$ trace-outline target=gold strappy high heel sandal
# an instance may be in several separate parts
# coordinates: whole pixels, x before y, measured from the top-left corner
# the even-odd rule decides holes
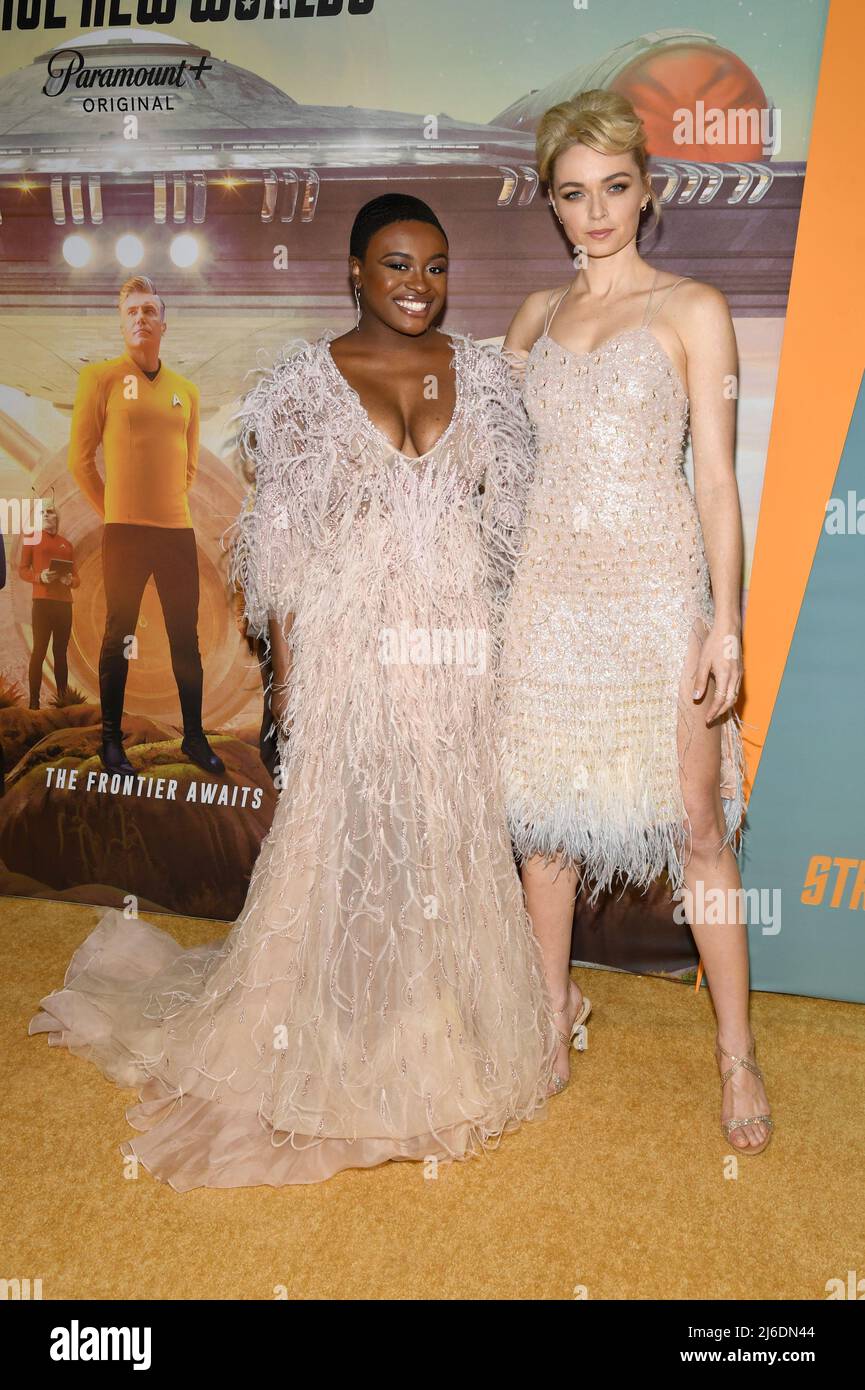
[[[556,1027],[556,1031],[561,1042],[574,1047],[577,1051],[586,1050],[587,1045],[584,1025],[591,1011],[591,1001],[584,995],[582,1003],[574,1019],[569,1036]],[[554,1071],[552,1076],[553,1094],[559,1094],[566,1088],[569,1079],[562,1078]],[[567,1004],[562,1009],[553,1012],[554,1018],[564,1012]]]
[[[774,1122],[770,1114],[762,1114],[722,1122],[722,1129],[728,1141],[734,1129],[761,1123],[767,1125],[770,1132],[759,1146],[750,1146],[746,1147],[732,1146],[734,1153],[753,1156],[763,1152],[771,1139],[771,1132],[774,1127]],[[738,1057],[722,1048],[716,1039],[716,1053],[721,1053],[731,1059],[733,1065],[721,1074],[721,1089],[740,1067],[744,1067],[760,1080],[764,1080],[762,1072],[756,1064],[756,1043],[750,1050],[754,1055],[753,1059],[747,1056]],[[718,1058],[719,1069],[721,1064]]]

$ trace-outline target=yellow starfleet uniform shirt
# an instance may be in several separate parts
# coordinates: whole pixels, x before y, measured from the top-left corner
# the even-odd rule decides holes
[[[190,382],[163,365],[152,382],[125,352],[121,357],[85,367],[80,374],[72,419],[68,466],[84,494],[106,522],[134,523],[164,527],[185,528],[192,526],[187,494],[198,464],[199,392]],[[95,457],[100,441],[103,448],[104,483],[96,467]]]

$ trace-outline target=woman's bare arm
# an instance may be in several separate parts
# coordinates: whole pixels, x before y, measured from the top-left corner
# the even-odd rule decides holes
[[[502,346],[502,354],[512,353],[515,358],[525,359],[542,331],[545,318],[546,306],[549,299],[549,291],[537,291],[527,296],[515,315],[509,327]]]
[[[290,728],[285,719],[288,700],[288,684],[291,671],[292,659],[291,648],[287,640],[287,633],[291,631],[294,621],[295,613],[289,613],[283,626],[276,617],[270,616],[268,622],[268,633],[270,644],[270,658],[272,673],[272,683],[270,693],[270,708],[274,721],[283,729]]]
[[[672,318],[686,353],[695,490],[714,599],[715,625],[703,648],[694,691],[701,699],[710,671],[715,677],[715,695],[706,715],[707,723],[735,705],[742,673],[741,654],[741,582],[743,553],[741,512],[734,467],[738,360],[735,333],[725,297],[713,287],[698,283],[685,292]]]

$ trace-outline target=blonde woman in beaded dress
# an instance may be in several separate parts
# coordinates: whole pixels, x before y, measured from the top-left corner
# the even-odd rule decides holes
[[[530,430],[517,390],[499,353],[433,327],[445,301],[448,241],[432,211],[417,199],[390,194],[361,208],[352,231],[350,264],[358,305],[358,329],[295,343],[245,400],[241,436],[256,466],[255,490],[239,520],[231,571],[243,589],[247,621],[271,652],[282,791],[240,916],[224,942],[184,951],[170,935],[146,923],[109,913],[75,954],[63,989],[45,999],[30,1029],[94,1061],[118,1084],[140,1088],[128,1120],[144,1134],[122,1148],[175,1188],[304,1183],[393,1159],[464,1159],[545,1109],[557,1044],[540,951],[532,933],[509,840],[498,772],[492,689],[500,638],[499,618],[519,542],[521,509],[533,465]]]
[[[643,889],[666,870],[682,901],[704,963],[718,1022],[716,1057],[722,1073],[722,1127],[737,1151],[753,1154],[766,1147],[772,1124],[749,1024],[747,934],[735,911],[722,925],[706,923],[694,909],[717,889],[739,910],[739,875],[733,849],[743,811],[741,738],[734,710],[741,680],[740,625],[741,522],[733,467],[736,355],[733,327],[724,296],[706,284],[652,269],[636,251],[640,213],[655,199],[647,172],[643,126],[627,99],[597,89],[555,106],[543,116],[537,135],[539,172],[580,266],[571,282],[529,296],[511,324],[504,348],[523,367],[525,400],[538,433],[539,462],[527,517],[528,549],[518,565],[503,659],[502,752],[506,807],[532,919],[542,945],[561,1038],[554,1089],[568,1080],[568,1041],[582,1042],[590,1005],[568,973],[573,906],[578,885],[594,900],[602,890],[629,883]],[[695,497],[689,489],[681,463],[689,418],[695,470]]]

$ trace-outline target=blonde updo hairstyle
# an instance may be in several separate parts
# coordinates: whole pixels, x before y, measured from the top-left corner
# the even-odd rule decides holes
[[[573,144],[582,144],[603,154],[632,153],[642,181],[654,211],[657,225],[661,213],[660,202],[648,178],[646,136],[643,122],[628,99],[615,91],[604,89],[591,89],[579,93],[547,110],[541,119],[536,134],[536,151],[538,171],[541,182],[551,187],[556,159]]]

